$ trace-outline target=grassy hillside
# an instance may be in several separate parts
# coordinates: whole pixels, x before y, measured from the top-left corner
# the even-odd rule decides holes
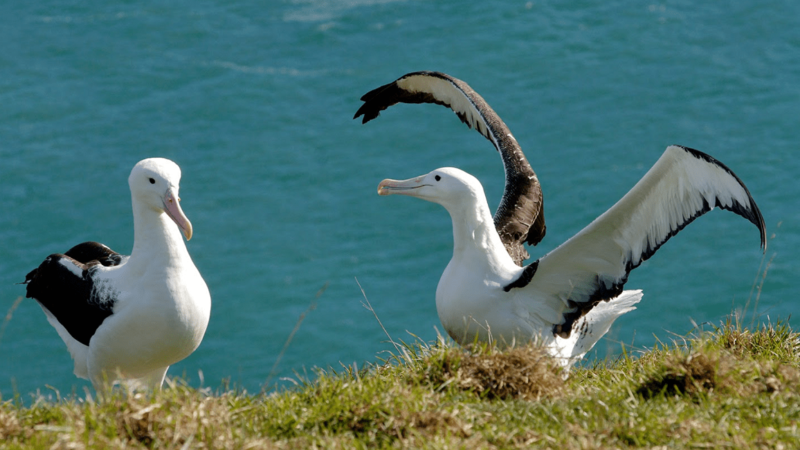
[[[41,399],[25,408],[10,400],[0,405],[0,448],[240,448],[547,448],[570,449],[603,448],[796,448],[800,440],[800,340],[785,323],[750,331],[726,324],[715,331],[587,368],[575,368],[566,381],[538,348],[517,348],[502,352],[484,348],[467,351],[444,343],[400,345],[390,361],[360,370],[323,371],[311,379],[299,379],[295,387],[266,395],[190,388],[178,381],[154,395],[128,394],[118,389],[106,398],[62,399],[54,402]]]

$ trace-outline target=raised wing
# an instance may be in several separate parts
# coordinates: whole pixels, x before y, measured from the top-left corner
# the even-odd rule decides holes
[[[543,198],[539,181],[517,142],[506,125],[478,93],[463,81],[443,73],[423,71],[407,74],[393,82],[370,91],[361,98],[364,103],[355,114],[354,119],[363,115],[363,124],[379,116],[380,112],[397,103],[433,103],[450,108],[468,127],[473,128],[490,141],[501,155],[505,172],[505,187],[503,197],[494,216],[496,229],[513,260],[519,265],[530,256],[522,243],[536,245],[541,241],[546,231],[543,210]]]
[[[527,290],[563,316],[563,320],[554,326],[553,332],[565,338],[569,336],[575,321],[587,313],[601,301],[608,301],[621,293],[630,272],[651,256],[669,239],[698,217],[716,207],[731,211],[747,219],[759,228],[762,248],[766,251],[766,233],[764,221],[760,211],[745,185],[730,169],[709,155],[686,147],[670,146],[645,176],[616,204],[576,235],[526,268],[520,278],[505,288],[508,291],[519,288]]]
[[[94,287],[95,281],[92,276],[97,265],[110,266],[118,265],[123,257],[106,246],[95,242],[87,242],[74,247],[65,254],[55,254],[48,256],[41,265],[26,275],[26,297],[36,299],[69,333],[74,339],[88,346],[91,338],[102,323],[113,311],[114,300],[109,298],[100,298]]]

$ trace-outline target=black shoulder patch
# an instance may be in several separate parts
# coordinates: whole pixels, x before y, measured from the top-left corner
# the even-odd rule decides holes
[[[539,260],[537,260],[524,268],[522,273],[518,279],[509,284],[503,288],[505,292],[509,292],[512,288],[523,288],[529,284],[532,280],[538,268]]]

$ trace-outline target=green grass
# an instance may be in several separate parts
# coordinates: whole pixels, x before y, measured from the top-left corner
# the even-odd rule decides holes
[[[400,345],[389,361],[359,370],[352,368],[322,371],[309,378],[299,378],[295,387],[267,394],[251,394],[227,390],[194,389],[174,379],[167,388],[152,395],[130,394],[118,389],[105,398],[39,399],[27,408],[12,400],[0,404],[0,448],[282,448],[564,448],[796,448],[800,440],[800,337],[784,322],[747,331],[729,322],[712,331],[597,364],[573,369],[567,380],[536,347],[521,347],[502,352],[483,347],[467,351],[443,342]]]

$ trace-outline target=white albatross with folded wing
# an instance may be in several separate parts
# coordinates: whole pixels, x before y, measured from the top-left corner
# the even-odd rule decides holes
[[[182,230],[188,241],[192,236],[192,226],[179,205],[180,168],[172,161],[161,158],[149,158],[136,164],[129,177],[134,219],[134,241],[131,256],[124,256],[97,242],[86,242],[75,246],[64,254],[53,254],[27,275],[25,280],[27,297],[36,299],[51,324],[65,343],[74,361],[74,374],[90,380],[96,389],[101,390],[110,382],[120,379],[132,387],[160,388],[169,366],[189,356],[200,345],[208,324],[211,304],[210,294],[206,284],[192,260],[181,235]]]
[[[453,256],[441,278],[436,293],[437,313],[448,334],[460,344],[491,340],[503,344],[540,339],[552,355],[568,367],[587,352],[607,331],[617,317],[635,308],[643,295],[640,290],[623,291],[629,272],[654,254],[659,247],[696,218],[716,207],[729,210],[747,219],[759,228],[762,249],[766,250],[766,236],[763,217],[745,185],[730,169],[709,155],[686,147],[670,146],[652,168],[621,200],[577,234],[555,249],[527,266],[519,267],[511,257],[497,231],[502,224],[496,224],[491,215],[482,186],[476,178],[457,168],[441,168],[422,176],[402,181],[384,179],[377,188],[380,195],[396,194],[416,197],[441,204],[452,216],[454,243]]]

